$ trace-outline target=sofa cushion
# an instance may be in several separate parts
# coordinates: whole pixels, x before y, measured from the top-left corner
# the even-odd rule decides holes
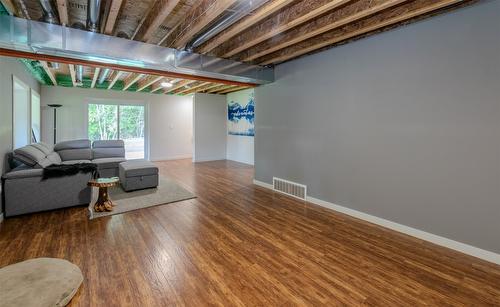
[[[56,152],[52,152],[48,154],[46,158],[53,164],[60,164],[62,161],[58,153]]]
[[[92,154],[90,147],[90,140],[83,139],[83,140],[66,141],[58,143],[54,146],[54,150],[58,153],[62,161],[79,160],[91,160]]]
[[[91,144],[90,140],[86,139],[80,139],[78,140],[73,140],[60,142],[55,145],[54,148],[55,151],[59,151],[63,150],[74,149],[91,148]]]
[[[43,170],[41,169],[36,169],[27,167],[23,166],[25,167],[19,167],[14,170],[3,175],[2,178],[6,180],[13,179],[31,178],[36,177],[42,177],[43,175]]]
[[[92,148],[93,155],[93,159],[110,158],[115,158],[119,157],[124,158],[125,156],[125,151],[124,142],[121,140],[99,140],[93,142],[93,150]]]
[[[31,145],[28,145],[14,150],[14,158],[22,162],[27,165],[31,166],[35,166],[36,165],[45,158],[46,158],[46,154],[36,147]]]
[[[93,142],[92,147],[95,148],[124,148],[124,141],[122,140],[97,140]]]
[[[59,151],[57,151],[62,161],[79,160],[91,160],[92,158],[92,154],[90,148],[83,148],[79,149],[67,149]]]
[[[91,163],[91,161],[89,160],[84,159],[78,160],[79,159],[75,160],[71,160],[63,161],[62,164],[67,165],[78,164],[87,163]]]
[[[35,147],[47,155],[48,155],[53,152],[54,152],[54,147],[51,145],[42,142],[38,142],[40,143],[35,143],[30,145]]]
[[[120,163],[119,167],[120,169],[120,177],[129,177],[142,176],[153,175],[158,174],[158,167],[150,161],[144,160],[131,160],[124,162]]]
[[[90,162],[97,164],[99,169],[105,169],[114,168],[118,168],[119,164],[122,162],[126,161],[126,159],[124,158],[100,158],[98,159],[94,159]]]

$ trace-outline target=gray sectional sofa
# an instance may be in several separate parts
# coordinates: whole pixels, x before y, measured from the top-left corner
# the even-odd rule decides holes
[[[9,155],[9,166],[6,173],[2,176],[3,194],[3,211],[6,217],[29,213],[86,204],[91,202],[91,189],[86,185],[93,175],[90,173],[80,173],[73,175],[43,179],[43,168],[53,164],[66,164],[93,163],[97,165],[100,177],[108,177],[119,176],[118,167],[120,163],[125,161],[125,150],[123,141],[119,140],[101,141],[94,141],[92,145],[89,139],[60,142],[54,146],[43,143],[36,143],[17,149]]]

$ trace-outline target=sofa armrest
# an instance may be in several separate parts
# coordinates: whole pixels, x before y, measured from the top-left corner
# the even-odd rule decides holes
[[[43,175],[43,169],[37,169],[26,169],[14,171],[12,171],[3,175],[2,178],[6,180],[13,179],[29,178],[38,177],[42,177]]]

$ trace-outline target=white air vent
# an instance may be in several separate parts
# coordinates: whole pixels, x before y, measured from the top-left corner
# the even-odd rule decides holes
[[[293,182],[279,178],[275,177],[273,177],[273,190],[283,193],[290,196],[304,200],[306,200],[307,191],[307,187],[304,185]]]

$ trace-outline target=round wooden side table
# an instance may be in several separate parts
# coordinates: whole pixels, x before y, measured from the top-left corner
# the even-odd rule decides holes
[[[94,205],[94,211],[99,212],[108,211],[112,211],[113,204],[110,198],[109,199],[108,188],[115,186],[119,183],[119,177],[113,177],[111,178],[101,178],[93,179],[88,182],[88,186],[94,187],[98,187],[99,189],[98,199]]]

